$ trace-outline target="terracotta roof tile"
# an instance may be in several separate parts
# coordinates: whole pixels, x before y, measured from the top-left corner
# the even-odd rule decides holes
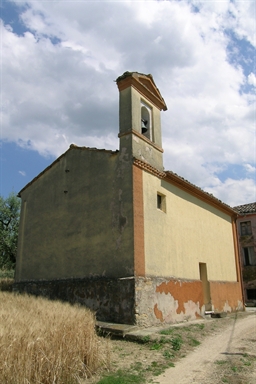
[[[251,203],[237,206],[233,208],[236,211],[240,214],[243,214],[256,213],[256,202],[252,203]]]

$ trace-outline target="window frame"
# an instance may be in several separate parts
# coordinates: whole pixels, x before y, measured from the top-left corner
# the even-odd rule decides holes
[[[250,246],[246,247],[243,247],[243,258],[244,266],[256,266],[256,256],[254,248],[254,246]]]
[[[242,221],[244,222],[240,222],[240,232],[241,236],[245,236],[250,235],[252,234],[252,230],[251,221]]]
[[[166,195],[163,194],[159,192],[157,192],[157,208],[158,210],[163,212],[166,213]]]

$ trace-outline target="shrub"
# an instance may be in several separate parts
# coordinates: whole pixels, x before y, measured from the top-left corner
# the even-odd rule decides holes
[[[10,278],[3,278],[1,279],[0,277],[0,291],[5,291],[12,292],[12,290],[14,279]]]

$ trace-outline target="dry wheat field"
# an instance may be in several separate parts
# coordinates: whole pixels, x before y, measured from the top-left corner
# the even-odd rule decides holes
[[[0,384],[71,384],[80,383],[99,370],[108,366],[109,362],[109,350],[108,341],[97,336],[95,332],[95,318],[92,312],[84,308],[56,301],[49,301],[45,299],[15,294],[0,291]]]

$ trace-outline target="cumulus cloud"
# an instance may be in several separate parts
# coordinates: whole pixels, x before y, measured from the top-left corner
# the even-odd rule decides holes
[[[255,43],[253,18],[254,2],[207,2],[199,0],[163,1],[65,2],[20,1],[13,1],[20,9],[20,19],[27,31],[23,34],[16,34],[14,26],[1,23],[3,57],[2,70],[3,77],[2,109],[3,139],[15,142],[22,147],[35,150],[41,154],[58,156],[66,150],[71,143],[101,148],[118,149],[118,92],[114,80],[126,70],[151,73],[167,104],[169,111],[162,113],[162,125],[165,168],[178,173],[201,187],[210,188],[213,193],[228,203],[235,202],[235,197],[242,203],[255,192],[253,178],[221,181],[219,174],[227,164],[235,164],[254,167],[255,157],[255,98],[250,89],[245,89],[245,85],[255,85],[255,75],[252,70],[246,75],[241,63],[230,60],[229,49],[234,42],[232,35],[253,47]],[[230,190],[232,184],[231,196],[225,189]]]
[[[247,173],[252,174],[256,174],[256,167],[251,165],[252,164],[244,164],[245,169]]]
[[[213,194],[217,197],[221,197],[224,202],[228,202],[229,205],[233,207],[242,204],[255,202],[255,193],[256,193],[254,180],[249,178],[237,180],[228,178],[223,183],[219,183],[219,185],[213,187],[209,187],[205,188],[206,191]]]
[[[249,84],[254,86],[255,88],[256,86],[256,76],[255,74],[251,72],[248,76],[248,82]]]

